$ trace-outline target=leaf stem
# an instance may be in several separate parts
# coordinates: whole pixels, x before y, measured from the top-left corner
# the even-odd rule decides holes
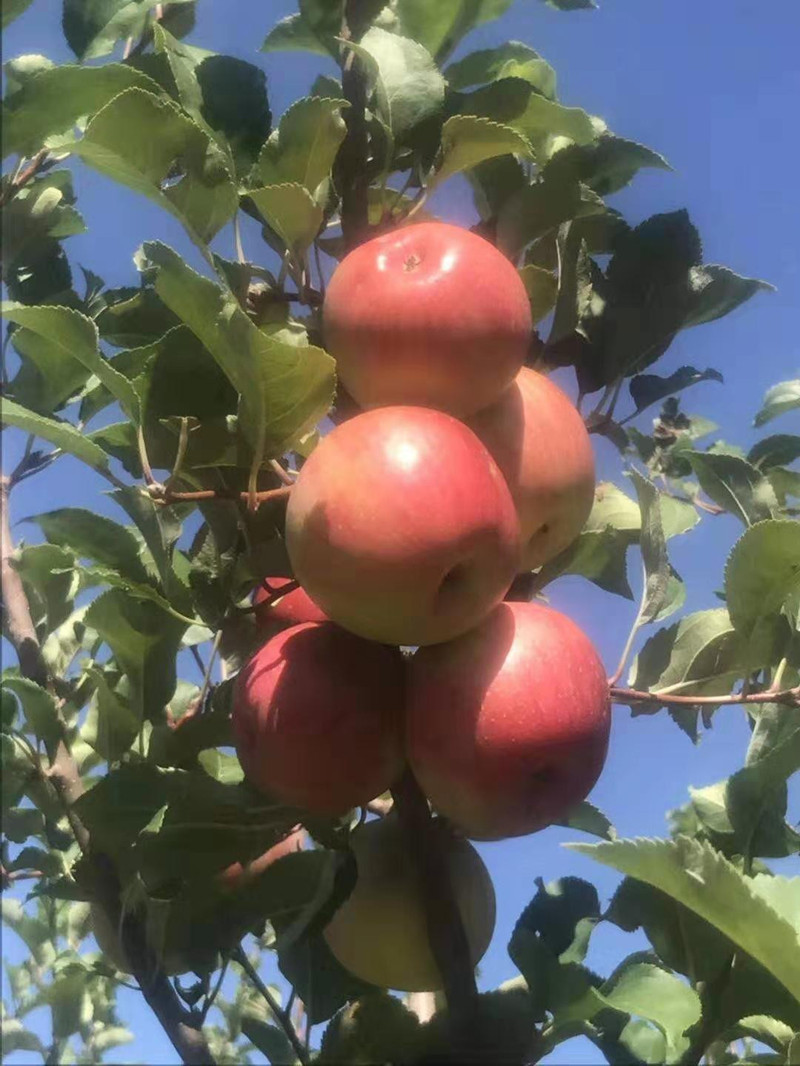
[[[232,958],[243,970],[253,985],[266,1002],[272,1014],[283,1030],[300,1062],[304,1066],[309,1063],[309,1057],[306,1049],[299,1039],[289,1016],[287,1012],[282,1009],[273,995],[265,984],[241,947],[239,945],[232,954]]]
[[[610,695],[614,702],[631,705],[640,702],[654,702],[666,705],[739,705],[769,703],[784,703],[791,706],[800,706],[800,686],[779,691],[773,690],[748,693],[733,693],[723,696],[713,696],[671,695],[617,686],[610,682]]]

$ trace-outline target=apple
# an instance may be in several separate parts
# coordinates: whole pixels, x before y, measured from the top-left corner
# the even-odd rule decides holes
[[[397,229],[362,244],[345,256],[333,274],[323,307],[323,329],[326,348],[336,358],[339,377],[357,403],[364,408],[397,404],[430,406],[464,417],[494,402],[512,381],[525,359],[532,333],[529,297],[515,267],[493,244],[468,230],[441,222],[427,222]]]
[[[294,626],[273,637],[251,658],[236,679],[233,696],[232,724],[237,753],[247,778],[258,788],[286,804],[322,815],[339,815],[388,789],[402,770],[403,758],[400,738],[404,666],[400,650],[360,639],[330,622]]]
[[[565,615],[537,603],[505,603],[497,607],[482,624],[453,642],[419,650],[410,661],[407,699],[406,740],[409,765],[435,809],[471,838],[490,840],[529,834],[558,820],[591,792],[605,761],[610,724],[609,691],[604,666],[588,637]]]
[[[261,634],[271,636],[288,627],[308,622],[323,622],[328,620],[327,616],[311,599],[302,587],[291,588],[289,592],[277,599],[273,599],[285,586],[294,584],[294,580],[286,577],[267,577],[255,591],[253,599],[257,628]]]
[[[519,522],[505,479],[483,445],[464,424],[442,412],[416,407],[386,407],[362,413],[332,430],[319,444],[304,465],[290,495],[286,519],[286,542],[293,570],[311,597],[334,622],[365,638],[398,645],[422,645],[447,640],[477,624],[504,595],[519,567]]]
[[[279,842],[268,849],[260,856],[244,865],[239,862],[232,863],[218,875],[216,880],[221,891],[228,893],[234,892],[250,884],[255,880],[279,859],[295,852],[303,850],[306,842],[306,833],[299,825]]]
[[[357,864],[358,878],[353,892],[336,912],[324,931],[324,938],[337,960],[354,975],[379,987],[410,991],[433,991],[442,988],[442,978],[430,948],[425,911],[414,867],[410,860],[402,828],[394,815],[367,823],[352,834],[351,843]],[[479,855],[471,845],[436,820],[432,828],[440,838],[438,844],[445,852],[457,905],[464,923],[473,962],[476,966],[488,948],[495,926],[495,894],[489,874]]]
[[[536,568],[553,558],[577,537],[585,523],[593,504],[595,484],[594,456],[589,436],[581,416],[564,392],[546,376],[528,368],[522,368],[513,384],[493,406],[479,413],[467,422],[490,452],[505,476],[518,511],[521,529],[523,567],[528,570]]]

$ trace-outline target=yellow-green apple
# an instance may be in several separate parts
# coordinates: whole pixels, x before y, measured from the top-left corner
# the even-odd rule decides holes
[[[352,894],[337,911],[324,931],[324,938],[339,962],[353,974],[380,987],[409,991],[433,991],[442,988],[442,978],[430,948],[424,907],[414,867],[409,856],[402,828],[393,814],[364,825],[353,834],[351,841],[357,864],[357,881]],[[445,855],[456,901],[465,929],[473,962],[476,966],[489,945],[495,926],[495,895],[489,874],[475,848],[436,820],[432,828]]]
[[[564,392],[546,376],[531,369],[523,368],[513,384],[493,406],[478,413],[468,423],[490,452],[506,478],[519,514],[523,545],[522,562],[526,569],[536,568],[554,557],[578,536],[591,510],[595,484],[595,470],[592,446],[582,418]]]
[[[538,603],[506,603],[499,606],[477,627],[453,642],[419,650],[409,664],[406,728],[407,755],[414,774],[436,810],[472,839],[498,839],[528,834],[558,820],[591,791],[604,765],[610,725],[609,690],[602,662],[588,637],[566,616]]]
[[[337,373],[356,402],[363,407],[401,404],[431,406],[464,417],[495,401],[514,378],[525,358],[532,333],[529,297],[515,267],[494,245],[468,230],[444,223],[427,222],[394,230],[362,244],[344,258],[333,274],[323,307],[323,328],[326,347],[337,360]]]
[[[264,644],[238,675],[233,694],[232,724],[237,752],[247,778],[252,784],[286,804],[324,815],[337,815],[366,802],[390,787],[400,772],[403,761],[400,738],[404,666],[400,650],[361,639],[330,622],[302,624],[283,631]]]
[[[282,577],[266,577],[256,590],[253,599],[255,618],[258,631],[263,638],[267,638],[288,627],[308,622],[323,622],[328,620],[326,615],[311,599],[302,587],[297,587],[293,579]],[[281,590],[290,585],[289,591],[281,596]]]
[[[421,645],[447,640],[475,625],[503,596],[519,566],[519,524],[508,487],[485,447],[464,424],[444,413],[421,407],[386,407],[362,413],[332,430],[309,456],[291,492],[286,517],[287,548],[296,577],[329,618],[364,638],[400,645]]]

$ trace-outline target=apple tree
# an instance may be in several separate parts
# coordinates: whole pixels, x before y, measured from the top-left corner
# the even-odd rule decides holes
[[[2,687],[2,917],[30,954],[8,968],[2,1048],[51,1063],[94,1062],[131,1039],[116,997],[123,986],[142,997],[184,1063],[535,1063],[578,1034],[610,1063],[800,1062],[800,883],[768,865],[800,853],[800,834],[787,820],[787,782],[800,768],[800,438],[770,424],[800,406],[800,381],[777,382],[753,414],[764,435],[748,453],[681,408],[682,392],[720,372],[686,365],[665,376],[654,368],[680,332],[724,317],[770,286],[703,260],[699,235],[686,210],[656,214],[634,227],[608,202],[646,167],[667,168],[660,154],[611,131],[597,115],[559,102],[553,68],[525,42],[472,51],[462,42],[480,24],[503,17],[512,0],[307,0],[269,30],[261,48],[276,65],[309,51],[324,71],[280,117],[272,113],[263,65],[192,46],[195,0],[64,0],[62,29],[74,63],[25,54],[7,59],[3,121],[3,371],[2,584],[6,661]],[[722,704],[740,704],[751,730],[738,772],[690,793],[662,839],[624,839],[586,797],[603,766],[610,714],[667,715],[693,740]],[[533,834],[554,823],[575,831],[574,849],[622,875],[605,910],[592,883],[576,876],[536,884],[508,944],[508,982],[479,994],[474,971],[495,929],[493,883],[470,840]],[[184,255],[146,232],[124,287],[70,261],[68,237],[85,231],[69,170],[73,159],[167,211],[186,232]],[[549,584],[568,573],[633,602],[627,563],[642,564],[641,594],[609,669],[571,620],[544,605]],[[742,526],[729,557],[719,552],[719,598],[687,614],[684,583],[670,563],[670,540],[728,511]],[[99,505],[40,511],[31,543],[13,534],[8,509],[21,482],[57,476],[64,456],[81,463]],[[601,922],[649,942],[603,974],[585,965],[592,935]],[[471,190],[475,214],[458,228],[439,222],[436,207],[458,182]],[[590,434],[617,449],[619,477],[595,484]],[[592,0],[547,0],[562,11],[594,7]],[[5,27],[31,0],[3,3]]]

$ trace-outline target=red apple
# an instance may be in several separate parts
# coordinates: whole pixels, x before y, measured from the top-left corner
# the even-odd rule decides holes
[[[361,407],[401,404],[430,406],[464,417],[495,401],[512,381],[524,361],[531,336],[530,300],[514,266],[494,245],[464,228],[437,222],[427,222],[394,230],[361,245],[347,255],[332,276],[323,308],[325,346],[336,359],[339,377]]]
[[[547,376],[523,367],[512,386],[495,405],[478,413],[468,423],[490,452],[506,478],[519,514],[523,546],[523,566],[527,569],[537,568],[566,548],[579,534],[592,508],[595,484],[595,470],[592,446],[582,418],[567,396]]]
[[[424,903],[401,825],[393,815],[366,824],[352,834],[351,845],[356,859],[358,876],[355,888],[324,930],[325,940],[338,961],[353,974],[380,987],[412,991],[432,991],[442,988],[442,978],[430,947]],[[495,924],[495,895],[490,876],[474,847],[436,819],[432,826],[447,862],[456,903],[462,918],[473,964],[479,963],[491,940]]]
[[[470,429],[449,415],[426,408],[390,407],[365,412],[335,428],[312,452],[291,491],[286,520],[287,546],[295,575],[330,619],[365,638],[398,645],[430,644],[449,639],[471,628],[501,600],[519,566],[519,526],[512,499],[499,469]]]
[[[267,577],[256,590],[253,599],[256,623],[259,631],[268,637],[291,626],[309,622],[323,622],[328,620],[327,616],[311,599],[302,587],[291,588],[289,592],[274,599],[286,585],[294,585],[293,579],[282,577]]]
[[[232,723],[237,752],[247,778],[256,786],[284,803],[324,815],[339,815],[388,789],[400,773],[403,762],[400,738],[404,664],[400,650],[360,639],[330,622],[302,624],[280,633],[263,646],[238,675],[233,696]]]
[[[409,764],[434,807],[473,839],[496,839],[529,834],[561,818],[591,791],[604,765],[610,724],[609,693],[604,667],[590,640],[567,616],[537,603],[502,603],[482,624],[457,640],[418,651],[410,662],[406,738]]]

